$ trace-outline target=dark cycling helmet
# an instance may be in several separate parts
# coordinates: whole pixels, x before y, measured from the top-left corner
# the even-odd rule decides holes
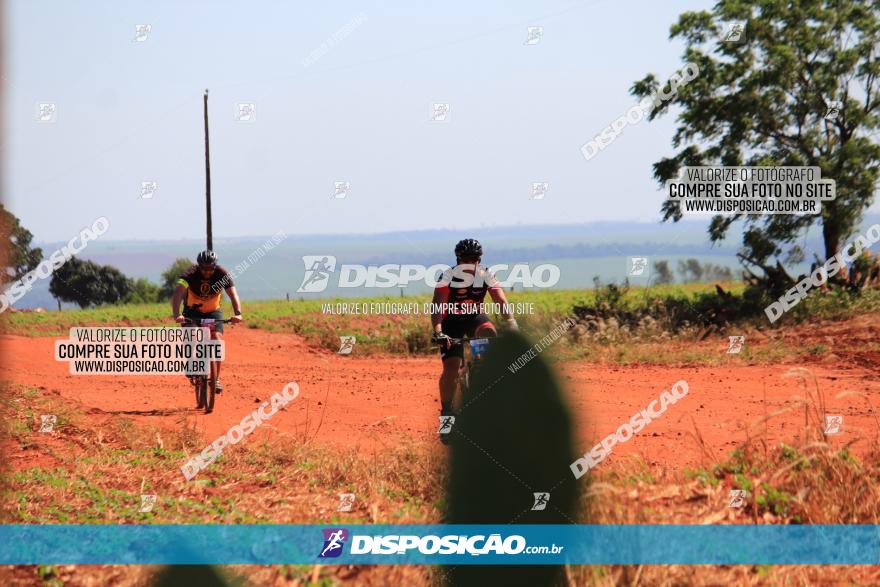
[[[482,257],[483,252],[481,244],[475,239],[463,239],[456,244],[455,251],[456,258],[467,257]]]
[[[217,263],[217,255],[213,251],[209,250],[204,250],[198,254],[197,259],[197,264],[201,266],[214,265]]]

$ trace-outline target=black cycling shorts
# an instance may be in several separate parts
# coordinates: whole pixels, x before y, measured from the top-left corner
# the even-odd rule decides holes
[[[206,313],[198,312],[189,308],[185,308],[183,312],[183,317],[195,320],[199,320],[205,318],[213,318],[218,321],[215,324],[215,331],[218,333],[223,333],[224,329],[223,316],[222,310],[214,310],[216,311]],[[199,327],[199,324],[189,324],[184,327]]]
[[[441,328],[443,333],[453,338],[460,338],[464,337],[473,338],[478,328],[484,324],[492,324],[487,315],[482,314],[459,317],[452,315],[448,315],[441,321]],[[445,350],[443,346],[440,347],[440,355],[443,360],[453,357],[464,358],[464,346],[460,343],[451,343]]]

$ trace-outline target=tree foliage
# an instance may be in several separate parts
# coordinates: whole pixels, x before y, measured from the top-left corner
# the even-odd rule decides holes
[[[710,263],[701,264],[698,259],[690,258],[685,261],[679,260],[677,270],[682,277],[683,282],[725,281],[729,281],[733,279],[733,274],[730,268]]]
[[[193,261],[185,258],[178,258],[161,274],[160,299],[165,299],[170,298],[176,285],[178,279],[184,271],[193,265]]]
[[[0,204],[0,238],[5,245],[6,253],[4,272],[0,273],[0,283],[18,280],[36,267],[42,259],[43,255],[42,249],[30,246],[34,235],[22,226],[19,219]]]
[[[124,300],[125,303],[152,303],[159,302],[164,300],[161,295],[160,286],[159,286],[145,278],[141,278],[129,281],[131,286],[130,291],[126,296]]]
[[[671,37],[685,41],[684,61],[698,65],[698,77],[679,87],[674,98],[655,107],[648,119],[668,113],[673,104],[681,109],[672,143],[677,152],[653,164],[655,178],[661,183],[678,176],[681,167],[705,165],[746,166],[817,166],[824,177],[836,180],[836,201],[823,203],[821,216],[773,215],[714,216],[708,231],[711,242],[721,241],[734,221],[744,219],[742,261],[772,273],[774,260],[778,271],[783,267],[785,251],[814,223],[821,226],[826,259],[837,253],[843,241],[856,230],[866,208],[872,204],[880,166],[880,149],[873,139],[878,125],[880,54],[879,3],[851,0],[720,0],[711,11],[685,12],[671,29]],[[745,21],[745,39],[741,42],[721,42],[725,22]],[[651,73],[631,86],[633,96],[648,97],[661,85]],[[682,215],[678,202],[663,203],[664,220],[679,221]],[[842,103],[836,118],[826,116],[833,101]]]
[[[91,261],[84,261],[73,257],[53,273],[49,288],[52,295],[61,301],[77,303],[81,308],[107,303],[119,303],[125,300],[132,290],[132,281],[117,269],[111,266],[97,264]]]
[[[654,262],[654,276],[655,274],[654,282],[660,285],[674,283],[674,275],[670,269],[669,264],[667,260],[663,260]]]

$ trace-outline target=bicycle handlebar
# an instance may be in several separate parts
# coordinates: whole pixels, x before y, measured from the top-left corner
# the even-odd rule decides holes
[[[190,324],[202,326],[202,323],[200,318],[197,323],[195,320],[187,318],[182,324],[185,325]],[[206,326],[207,326],[213,323],[231,323],[233,319],[229,318],[230,319],[225,319],[219,320],[213,319],[213,322],[209,322]]]
[[[476,337],[472,338],[467,336],[460,338],[458,338],[447,336],[446,339],[453,343],[464,343],[469,341],[478,340],[488,340],[492,338],[497,338],[495,337]],[[433,341],[435,345],[441,344],[441,341]]]

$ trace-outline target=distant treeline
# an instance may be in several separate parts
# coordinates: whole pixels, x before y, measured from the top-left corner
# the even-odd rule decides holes
[[[731,281],[735,279],[734,273],[730,268],[710,263],[700,263],[698,259],[690,258],[684,261],[678,260],[677,271],[681,283],[688,283],[712,281]],[[658,284],[668,284],[676,282],[675,276],[670,268],[668,260],[654,261],[651,283]],[[742,278],[741,274],[738,278]]]
[[[553,244],[541,246],[516,248],[494,248],[484,242],[485,257],[501,262],[517,262],[540,261],[551,259],[580,258],[596,258],[620,256],[637,256],[649,254],[653,251],[661,250],[664,254],[672,256],[697,255],[715,255],[727,254],[735,258],[736,248],[713,247],[689,244],[669,244],[645,242],[640,244],[626,243],[593,245],[581,243],[570,245],[559,245]],[[429,265],[445,261],[435,253],[416,253],[411,250],[373,256],[356,261],[366,264],[405,263]],[[448,256],[452,256],[451,249]]]

